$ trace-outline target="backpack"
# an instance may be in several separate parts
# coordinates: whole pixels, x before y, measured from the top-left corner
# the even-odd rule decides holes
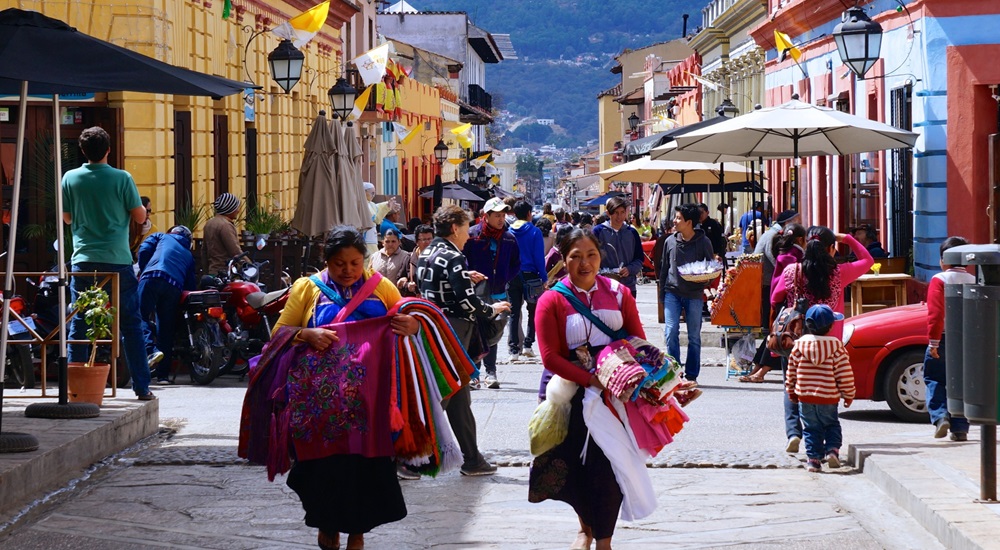
[[[804,334],[805,315],[810,305],[806,298],[798,298],[794,307],[784,306],[776,317],[766,341],[766,346],[768,350],[777,355],[788,358],[796,340]]]

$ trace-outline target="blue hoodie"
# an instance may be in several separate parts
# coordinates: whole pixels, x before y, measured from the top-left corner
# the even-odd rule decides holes
[[[544,242],[541,231],[529,221],[523,220],[517,220],[510,227],[510,231],[517,240],[520,255],[521,271],[525,273],[533,273],[541,277],[545,272]]]
[[[158,233],[154,233],[145,239],[139,248],[138,257],[138,263],[140,271],[140,278],[163,278],[179,289],[184,290],[195,290],[195,264],[193,256],[190,250],[190,239],[181,235]]]

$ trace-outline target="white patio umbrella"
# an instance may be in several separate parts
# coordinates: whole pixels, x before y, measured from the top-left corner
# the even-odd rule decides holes
[[[720,172],[724,171],[725,175],[749,176],[753,174],[743,165],[734,163],[714,164],[694,162],[659,160],[654,160],[647,157],[643,157],[608,169],[597,173],[602,179],[607,180],[665,184],[716,184],[720,182]]]
[[[889,149],[913,147],[917,134],[859,116],[829,108],[814,105],[800,101],[794,96],[793,100],[778,106],[760,109],[708,127],[675,136],[676,150],[753,158],[777,159],[796,158],[809,156],[845,155]]]

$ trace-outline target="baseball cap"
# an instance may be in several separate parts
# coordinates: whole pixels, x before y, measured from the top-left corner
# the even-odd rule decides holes
[[[823,330],[830,326],[836,321],[844,319],[844,315],[833,311],[828,305],[813,305],[807,310],[805,318],[806,325],[812,330]]]
[[[509,208],[502,199],[495,197],[488,200],[485,204],[483,211],[487,213],[492,212],[502,212],[510,209]]]
[[[780,224],[787,222],[792,219],[799,215],[797,211],[793,210],[785,210],[780,213],[777,217],[775,221]]]

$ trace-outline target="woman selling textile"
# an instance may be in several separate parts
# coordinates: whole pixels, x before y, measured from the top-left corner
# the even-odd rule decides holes
[[[572,400],[567,437],[561,444],[536,458],[530,470],[529,501],[538,502],[548,499],[561,500],[571,505],[579,516],[580,529],[572,548],[589,548],[595,538],[598,550],[611,549],[611,541],[623,496],[608,458],[594,439],[590,438],[582,413],[585,388],[589,386],[605,390],[597,376],[579,365],[596,357],[600,349],[611,342],[611,338],[576,310],[563,295],[555,291],[547,291],[539,298],[536,314],[536,327],[543,365],[548,371],[580,386]],[[598,275],[601,259],[597,241],[592,232],[574,229],[558,242],[568,274],[561,282],[609,328],[616,331],[622,329],[632,336],[645,337],[634,298],[628,289],[616,281]],[[580,454],[586,449],[585,460]]]
[[[349,533],[347,549],[359,549],[364,547],[364,534],[379,525],[400,520],[406,516],[406,508],[396,474],[396,467],[392,457],[365,457],[358,454],[336,454],[325,458],[295,461],[286,482],[299,496],[306,513],[305,521],[308,526],[319,528],[318,546],[323,549],[339,548],[339,533]],[[335,226],[323,246],[327,269],[311,278],[305,277],[298,279],[291,288],[288,301],[275,327],[275,333],[282,326],[301,327],[294,340],[307,343],[317,351],[323,351],[339,339],[337,332],[322,327],[333,322],[338,312],[346,306],[375,272],[364,270],[367,251],[364,236],[353,227]],[[367,297],[358,295],[363,301],[345,320],[353,321],[385,315],[402,298],[393,281],[382,279]],[[404,336],[417,334],[418,322],[409,315],[395,315],[390,324],[393,333]]]

